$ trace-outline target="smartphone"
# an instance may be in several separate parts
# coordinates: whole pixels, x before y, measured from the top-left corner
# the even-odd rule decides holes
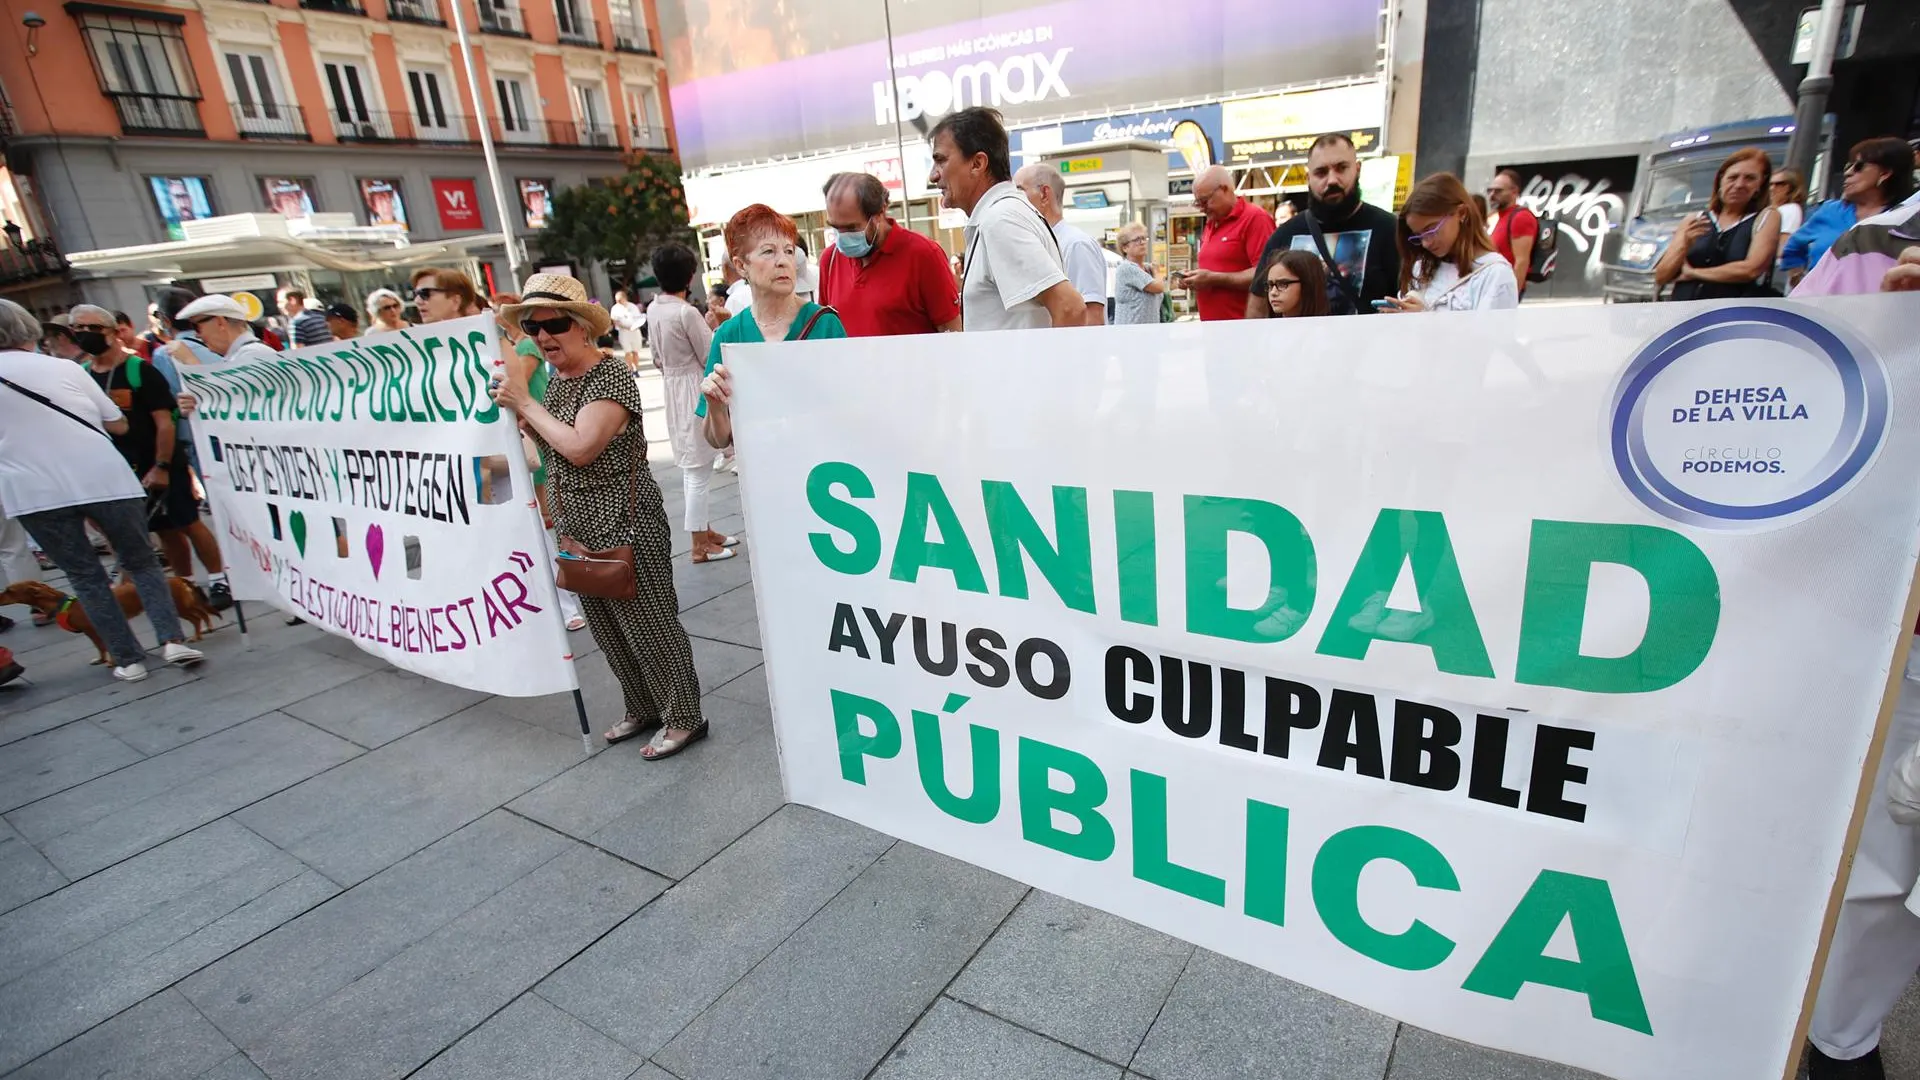
[[[1398,310],[1400,306],[1396,300],[1391,298],[1383,298],[1372,301],[1371,305],[1376,311],[1387,310]]]

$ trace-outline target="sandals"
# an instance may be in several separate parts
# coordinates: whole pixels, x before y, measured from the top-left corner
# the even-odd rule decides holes
[[[691,730],[663,728],[642,748],[641,755],[647,761],[659,761],[678,754],[694,743],[708,737],[709,725],[703,722],[699,727]]]
[[[641,721],[628,716],[602,735],[609,746],[646,734],[661,726],[663,721],[659,719]]]
[[[734,557],[739,553],[733,548],[723,546],[716,550],[708,552],[694,552],[691,556],[692,562],[696,564],[718,561],[723,561]]]
[[[567,619],[565,626],[568,632],[576,632],[585,628],[587,625],[586,619],[581,615],[576,615]]]

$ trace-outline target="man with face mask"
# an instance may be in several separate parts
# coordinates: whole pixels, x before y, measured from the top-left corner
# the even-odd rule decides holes
[[[1308,153],[1309,209],[1276,228],[1262,256],[1263,263],[1290,249],[1314,251],[1327,263],[1330,306],[1333,314],[1374,313],[1374,302],[1397,294],[1400,265],[1396,236],[1397,222],[1392,212],[1363,202],[1359,193],[1359,164],[1353,142],[1342,134],[1328,134],[1316,140]],[[1247,317],[1264,318],[1270,314],[1265,292],[1255,291],[1247,300]]]
[[[128,430],[112,439],[146,491],[146,524],[159,538],[171,572],[191,580],[193,556],[198,555],[208,572],[209,602],[216,611],[232,606],[232,599],[217,541],[199,516],[185,443],[178,435],[175,392],[157,368],[129,353],[119,344],[113,312],[93,305],[79,305],[70,312],[72,334],[77,345],[86,355],[87,371],[115,405],[126,415]]]
[[[945,254],[933,240],[898,225],[887,213],[889,195],[881,179],[866,173],[838,173],[824,185],[826,221],[839,235],[819,259],[817,301],[837,310],[849,336],[889,336],[961,330],[961,305]]]

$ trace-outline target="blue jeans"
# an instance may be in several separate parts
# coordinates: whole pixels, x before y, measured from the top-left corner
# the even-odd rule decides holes
[[[50,559],[68,576],[76,597],[118,667],[142,662],[146,656],[113,594],[109,578],[86,533],[85,522],[92,519],[112,547],[123,573],[131,576],[155,632],[162,643],[185,640],[169,591],[165,573],[149,544],[144,499],[130,499],[65,507],[22,515],[18,519]]]

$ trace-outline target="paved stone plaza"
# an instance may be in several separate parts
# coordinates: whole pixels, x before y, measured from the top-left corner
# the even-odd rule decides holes
[[[21,625],[2,638],[30,671],[0,696],[0,1076],[11,1078],[570,1080],[940,1080],[966,1078],[1217,1080],[1566,1080],[1586,1073],[1471,1047],[1413,1028],[1184,943],[805,807],[782,805],[748,557],[675,572],[715,735],[672,762],[644,763],[632,742],[583,758],[569,698],[495,699],[402,674],[345,643],[256,607],[249,649],[230,624],[207,640],[208,661],[192,674],[163,670],[139,685],[114,684],[81,637]],[[579,663],[586,697],[600,728],[620,715],[617,687],[596,653]],[[1905,1005],[1887,1042],[1895,1076],[1920,1079],[1916,1010]],[[738,486],[722,473],[713,498],[717,528],[739,532]],[[661,444],[653,456],[676,523],[679,484]]]

